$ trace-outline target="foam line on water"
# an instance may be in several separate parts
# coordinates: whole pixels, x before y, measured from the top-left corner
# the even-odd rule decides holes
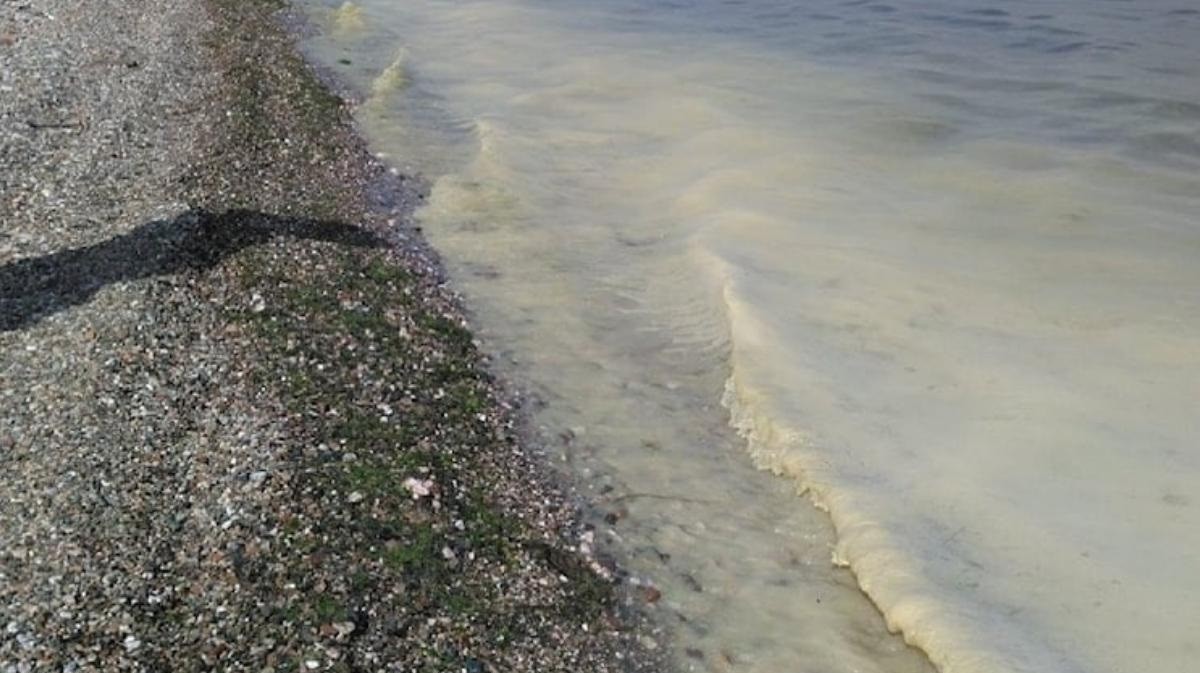
[[[1035,673],[1051,670],[1068,672],[1061,657],[1032,649],[1028,635],[970,604],[955,604],[947,592],[932,584],[919,567],[919,559],[857,501],[856,489],[842,487],[832,465],[808,448],[815,440],[802,430],[781,422],[769,399],[769,395],[751,383],[752,378],[740,364],[746,350],[760,345],[764,339],[771,339],[768,328],[753,316],[753,311],[738,300],[726,270],[725,304],[732,332],[731,370],[721,402],[730,414],[730,424],[745,441],[748,450],[757,467],[796,481],[798,492],[831,517],[836,533],[836,545],[831,552],[831,562],[851,569],[864,593],[880,608],[890,629],[903,635],[907,642],[923,650],[940,670],[957,673]]]

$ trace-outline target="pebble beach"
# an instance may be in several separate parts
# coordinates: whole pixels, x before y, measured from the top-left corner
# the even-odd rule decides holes
[[[0,4],[0,673],[112,671],[660,671],[661,634],[641,618],[615,564],[597,550],[568,486],[557,480],[522,430],[521,399],[493,377],[438,261],[410,217],[423,198],[422,184],[375,161],[355,132],[346,105],[297,54],[285,4],[266,0],[6,1]]]

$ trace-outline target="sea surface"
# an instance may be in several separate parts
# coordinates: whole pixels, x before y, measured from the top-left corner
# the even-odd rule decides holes
[[[302,3],[323,30],[306,47],[361,92],[358,119],[377,150],[433,185],[419,219],[475,314],[479,332],[513,379],[546,402],[536,417],[558,456],[615,524],[599,523],[640,579],[663,589],[655,609],[673,630],[683,670],[740,672],[1185,673],[1200,671],[1200,6],[1193,0],[922,1],[738,0],[308,0]]]

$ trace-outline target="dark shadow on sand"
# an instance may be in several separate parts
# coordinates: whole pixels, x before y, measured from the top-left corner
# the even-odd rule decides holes
[[[358,247],[382,247],[385,241],[362,229],[340,222],[277,216],[243,210],[225,212],[190,211],[170,220],[149,222],[128,233],[94,245],[16,261],[0,266],[0,333],[30,326],[55,313],[86,302],[106,285],[118,282],[212,268],[230,255],[280,236],[326,241]]]

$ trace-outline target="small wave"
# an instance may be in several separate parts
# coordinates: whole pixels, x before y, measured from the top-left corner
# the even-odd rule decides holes
[[[921,649],[943,673],[1033,673],[1053,670],[1076,672],[1076,667],[1048,650],[1038,650],[1024,631],[996,612],[965,600],[924,571],[921,554],[912,551],[911,531],[877,517],[890,485],[873,484],[863,475],[853,475],[821,446],[822,438],[795,426],[780,408],[788,391],[772,388],[771,372],[795,373],[785,360],[787,349],[757,307],[738,294],[738,269],[714,255],[712,267],[721,276],[730,336],[729,376],[720,402],[728,411],[730,424],[742,439],[755,466],[795,482],[799,493],[831,517],[837,539],[830,561],[851,571],[863,591],[880,610],[890,631],[900,633],[908,644]]]
[[[330,18],[331,28],[335,35],[345,35],[360,32],[366,27],[362,9],[356,4],[348,0],[331,13]]]
[[[504,156],[498,146],[501,133],[490,121],[478,120],[472,125],[477,149],[474,158],[460,170],[445,174],[435,180],[427,203],[420,215],[423,220],[436,221],[455,230],[479,231],[497,229],[520,221],[524,215],[524,206],[512,187],[514,171],[504,160]]]
[[[408,63],[409,59],[408,52],[405,48],[400,48],[390,63],[373,81],[371,85],[371,94],[367,104],[382,104],[389,96],[406,88],[409,84]]]

